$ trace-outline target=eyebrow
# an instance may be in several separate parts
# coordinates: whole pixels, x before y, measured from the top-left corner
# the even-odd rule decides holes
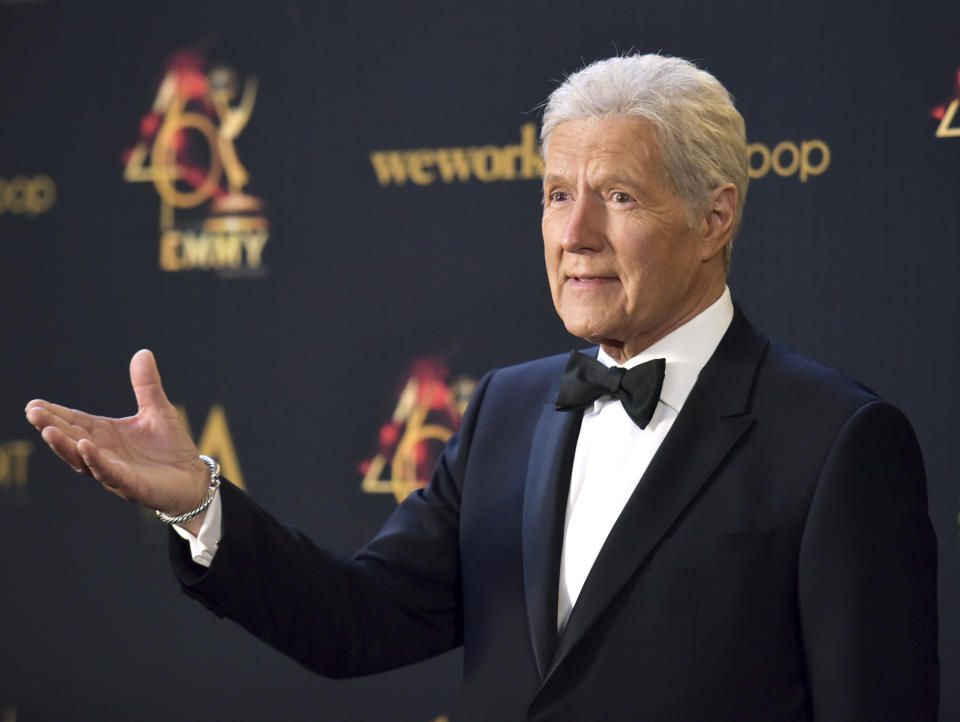
[[[613,175],[604,176],[599,179],[598,185],[602,186],[617,185],[625,186],[636,189],[640,189],[643,185],[642,179],[629,179],[625,177]]]

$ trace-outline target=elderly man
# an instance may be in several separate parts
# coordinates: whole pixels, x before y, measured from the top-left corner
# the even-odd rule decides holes
[[[754,328],[732,302],[724,280],[748,182],[744,122],[717,79],[681,59],[647,55],[604,60],[575,73],[553,93],[545,109],[542,135],[545,158],[543,233],[547,272],[556,309],[569,331],[597,347],[491,372],[480,383],[460,432],[447,446],[428,487],[406,499],[372,541],[351,559],[328,553],[272,519],[234,486],[219,483],[213,462],[201,460],[163,392],[153,356],[141,350],[130,365],[140,412],[130,419],[103,419],[39,401],[29,403],[26,415],[60,457],[122,496],[163,512],[190,544],[171,534],[173,563],[186,592],[322,674],[340,676],[378,672],[464,645],[464,720],[935,720],[938,694],[934,536],[928,519],[922,460],[905,416],[857,383],[782,348]]]

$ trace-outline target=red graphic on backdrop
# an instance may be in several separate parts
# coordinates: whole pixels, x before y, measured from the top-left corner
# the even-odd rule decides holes
[[[170,60],[153,108],[141,120],[138,146],[152,147],[164,122],[166,113],[175,101],[183,105],[183,109],[198,113],[213,121],[217,114],[210,95],[210,83],[206,73],[206,61],[198,52],[186,50],[175,53]],[[189,142],[187,127],[176,127],[171,134],[172,157],[177,177],[195,190],[204,187],[208,190],[207,197],[222,197],[227,191],[218,178],[216,183],[207,183],[208,168],[196,155],[196,145]],[[124,165],[128,164],[136,150],[135,146],[126,150],[123,155]]]
[[[364,475],[362,490],[368,493],[393,493],[399,503],[416,489],[426,485],[445,443],[459,428],[462,415],[475,388],[474,380],[462,377],[448,384],[449,370],[443,362],[434,358],[422,358],[413,362],[390,421],[380,427],[378,452],[373,458],[363,462],[359,469]]]
[[[931,110],[930,115],[941,122],[940,123],[935,133],[936,137],[960,137],[960,123],[954,124],[960,102],[960,69],[958,69],[952,98],[945,103]]]

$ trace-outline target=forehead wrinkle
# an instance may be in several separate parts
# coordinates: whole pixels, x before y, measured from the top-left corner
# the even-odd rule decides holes
[[[624,184],[635,188],[652,182],[658,185],[665,185],[659,158],[659,149],[655,142],[655,137],[642,120],[629,119],[631,142],[611,144],[606,133],[598,133],[590,128],[590,118],[583,121],[568,121],[572,124],[587,124],[582,132],[573,132],[570,127],[564,128],[562,123],[555,132],[548,153],[548,165],[555,169],[546,174],[544,183],[570,182],[571,176],[578,179],[583,172],[590,186],[603,186],[611,184]]]

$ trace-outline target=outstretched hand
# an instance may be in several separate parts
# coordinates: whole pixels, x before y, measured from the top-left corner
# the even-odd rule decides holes
[[[164,393],[155,359],[151,351],[142,349],[134,355],[130,364],[130,376],[138,407],[136,415],[123,418],[97,416],[40,400],[31,400],[26,407],[26,417],[56,454],[77,471],[93,476],[106,488],[127,500],[174,515],[196,508],[205,498],[209,481],[209,472],[173,406]],[[201,515],[190,526],[199,526]]]

